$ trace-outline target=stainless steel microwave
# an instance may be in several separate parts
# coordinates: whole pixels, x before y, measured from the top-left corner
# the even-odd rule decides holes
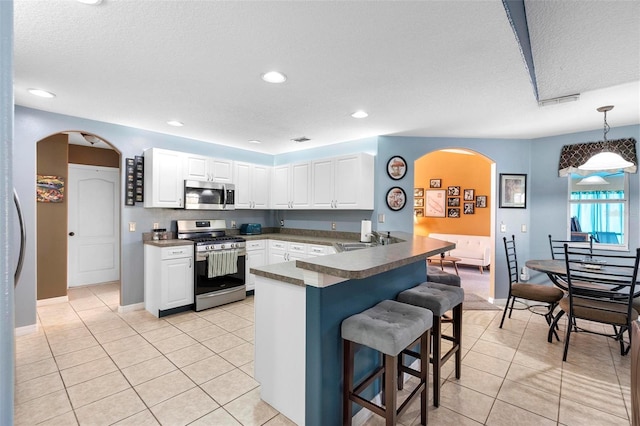
[[[235,210],[235,186],[234,184],[203,181],[185,180],[184,191],[185,209],[206,210]]]

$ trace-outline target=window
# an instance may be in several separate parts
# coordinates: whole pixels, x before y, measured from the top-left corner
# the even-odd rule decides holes
[[[628,233],[628,175],[624,173],[611,174],[599,173],[598,175],[604,180],[596,184],[581,176],[572,174],[570,179],[569,196],[569,222],[571,226],[571,240],[578,240],[587,239],[591,236],[594,240],[594,246],[601,248],[619,249],[628,247],[627,237]]]

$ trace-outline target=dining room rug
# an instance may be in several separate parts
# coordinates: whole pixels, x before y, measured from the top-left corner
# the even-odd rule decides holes
[[[464,300],[463,305],[463,310],[495,310],[499,311],[503,309],[502,308],[491,303],[482,297],[474,293],[470,292],[465,292]]]

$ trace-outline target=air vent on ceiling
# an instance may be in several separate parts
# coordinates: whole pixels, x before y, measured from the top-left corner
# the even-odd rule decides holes
[[[541,107],[560,104],[570,102],[578,101],[580,97],[580,94],[572,94],[574,95],[570,95],[559,97],[541,100],[538,102],[539,106],[540,107]]]
[[[290,140],[297,143],[301,143],[306,142],[310,140],[309,138],[302,136],[304,137],[294,138]]]

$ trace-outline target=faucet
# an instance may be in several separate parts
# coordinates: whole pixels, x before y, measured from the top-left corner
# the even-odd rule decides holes
[[[385,243],[384,237],[377,232],[375,231],[371,231],[369,235],[375,238],[376,242],[381,245],[384,245]]]

